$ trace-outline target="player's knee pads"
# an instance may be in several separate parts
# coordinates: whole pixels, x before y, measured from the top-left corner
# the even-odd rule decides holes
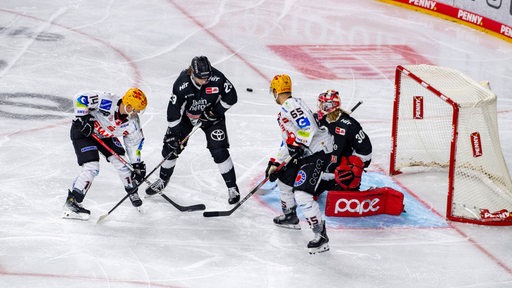
[[[84,194],[86,193],[92,183],[94,179],[99,173],[99,161],[90,161],[92,162],[87,162],[82,165],[82,170],[81,172],[75,180],[73,184],[73,187],[79,190]]]
[[[284,188],[286,189],[281,189],[280,193],[281,207],[284,213],[287,214],[291,208],[296,206],[296,202],[295,200],[293,191],[289,188]]]
[[[211,156],[213,157],[215,163],[220,164],[218,163],[222,163],[231,157],[227,148],[212,148],[214,149],[210,149]]]
[[[221,174],[225,174],[229,172],[234,168],[232,160],[229,156],[226,160],[220,163],[217,163],[218,168]]]
[[[93,162],[88,162],[83,164],[82,167],[82,171],[88,174],[93,178],[99,174],[99,161],[91,161]]]
[[[175,159],[168,159],[170,160],[166,160],[163,162],[161,167],[165,169],[170,169],[175,167],[177,160]]]
[[[108,161],[112,164],[117,171],[120,176],[120,177],[124,178],[128,177],[129,179],[131,176],[131,170],[122,162],[116,157],[113,155],[109,157],[108,156]]]
[[[159,175],[162,180],[168,181],[172,175],[177,161],[175,160],[177,159],[170,159],[172,160],[168,160],[164,161],[161,167]]]
[[[314,200],[313,195],[303,191],[299,190],[295,190],[294,195],[295,193],[295,199],[298,205],[301,209],[305,217],[310,225],[313,225],[322,219],[322,214],[318,202]]]

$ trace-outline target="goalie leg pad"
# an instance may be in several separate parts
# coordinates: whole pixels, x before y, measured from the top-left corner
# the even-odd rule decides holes
[[[332,217],[359,217],[376,215],[380,214],[399,215],[404,211],[404,203],[403,205],[404,196],[401,192],[389,187],[381,187],[358,192],[350,191],[328,191],[326,200],[325,215]]]

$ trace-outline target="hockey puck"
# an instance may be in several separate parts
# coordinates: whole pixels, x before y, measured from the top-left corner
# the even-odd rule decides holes
[[[247,88],[245,89],[249,92],[253,92],[253,89],[251,88]]]

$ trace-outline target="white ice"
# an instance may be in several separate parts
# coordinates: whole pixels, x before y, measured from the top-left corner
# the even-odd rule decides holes
[[[60,219],[62,208],[68,189],[79,170],[69,136],[69,125],[72,118],[68,102],[56,107],[57,99],[71,99],[76,92],[85,89],[105,90],[121,94],[131,86],[139,86],[149,96],[149,105],[142,119],[146,140],[142,155],[150,170],[160,161],[161,142],[166,126],[166,108],[172,83],[195,55],[204,55],[235,84],[240,100],[227,114],[231,152],[243,198],[261,179],[269,157],[279,144],[279,131],[275,119],[278,107],[268,93],[269,81],[274,74],[289,73],[294,83],[294,95],[303,98],[313,108],[317,94],[328,88],[341,90],[346,108],[361,100],[365,103],[353,114],[364,126],[374,145],[374,156],[369,175],[387,176],[389,157],[394,78],[391,72],[397,64],[413,64],[418,59],[460,70],[475,80],[489,80],[498,98],[498,118],[502,148],[508,166],[512,168],[512,47],[510,43],[471,28],[427,15],[370,0],[280,1],[186,1],[182,0],[138,1],[58,0],[52,1],[4,0],[0,5],[0,245],[0,287],[329,287],[512,287],[512,227],[490,227],[448,222],[443,226],[371,226],[378,218],[369,217],[364,225],[352,225],[350,218],[340,227],[328,226],[331,251],[314,256],[307,254],[306,245],[313,235],[304,221],[300,232],[284,230],[274,226],[271,219],[281,212],[258,196],[250,199],[229,217],[204,218],[200,212],[181,213],[161,198],[145,199],[146,214],[140,215],[127,201],[111,213],[103,224],[96,224],[97,217],[107,213],[126,193],[112,166],[102,159],[101,170],[83,204],[93,212],[88,222]],[[209,211],[229,209],[226,188],[206,148],[203,133],[197,132],[178,161],[177,169],[164,193],[181,204],[204,203]],[[368,58],[329,62],[333,72],[346,68],[354,73],[331,78],[310,77],[272,49],[271,45],[315,45],[386,47],[403,44],[417,52],[406,63],[389,55],[365,63]],[[427,211],[443,220],[446,207],[446,175],[441,172],[390,178],[409,190]],[[356,68],[346,61],[355,61],[374,72],[369,78],[359,77]],[[47,95],[43,97],[7,97],[17,93]]]

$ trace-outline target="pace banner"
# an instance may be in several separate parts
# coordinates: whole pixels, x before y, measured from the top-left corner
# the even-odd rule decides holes
[[[404,203],[403,205],[404,196],[401,192],[389,187],[381,187],[379,188],[375,188],[364,191],[328,191],[326,200],[325,215],[333,217],[359,217],[376,215],[381,214],[400,215],[404,210]]]

